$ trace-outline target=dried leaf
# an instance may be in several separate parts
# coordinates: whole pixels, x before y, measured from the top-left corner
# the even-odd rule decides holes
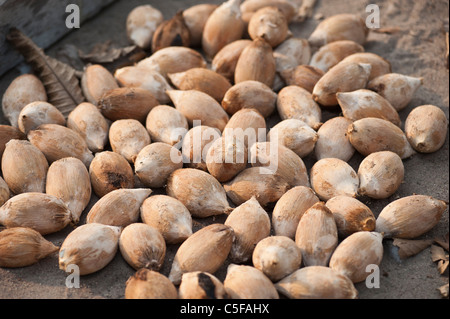
[[[76,75],[76,70],[70,66],[58,60],[48,56],[29,38],[16,28],[11,28],[7,36],[7,40],[23,55],[27,63],[31,65],[35,73],[41,80],[46,90],[49,102],[61,111],[66,118],[71,111],[79,104],[85,101],[85,99],[81,90],[79,80]]]
[[[438,289],[440,292],[442,296],[442,297],[447,298],[449,297],[449,283],[447,283],[447,284],[438,288]]]
[[[435,245],[431,245],[431,257],[433,262],[436,262],[442,260],[448,260],[448,257],[446,257],[445,252],[443,248]]]
[[[112,41],[108,40],[108,41],[102,43],[96,44],[93,48],[89,53],[85,53],[78,49],[78,54],[81,60],[83,60],[85,63],[100,64],[106,68],[113,73],[118,68],[133,65],[146,56],[146,52],[142,49],[134,45],[125,47],[118,48],[113,45]]]
[[[430,246],[433,242],[433,240],[411,240],[396,238],[394,238],[393,245],[397,246],[399,249],[398,253],[400,257],[400,258],[404,259],[417,254],[425,249]]]
[[[449,233],[447,233],[445,237],[446,238],[435,238],[434,241],[446,250],[449,251]]]

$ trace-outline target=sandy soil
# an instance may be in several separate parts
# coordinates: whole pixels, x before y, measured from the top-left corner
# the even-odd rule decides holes
[[[449,76],[445,56],[445,33],[448,29],[448,1],[426,0],[415,1],[401,0],[380,0],[375,2],[380,8],[380,22],[382,28],[395,27],[399,30],[392,34],[370,32],[365,49],[380,55],[391,62],[393,72],[423,77],[424,83],[406,109],[399,113],[403,121],[414,107],[425,104],[438,105],[449,116]],[[96,298],[123,299],[126,280],[135,272],[118,253],[108,266],[96,273],[82,277],[78,289],[66,287],[65,281],[68,274],[58,269],[58,257],[56,253],[32,266],[18,269],[0,269],[0,299],[43,298],[48,299],[71,298],[75,299]],[[362,283],[356,285],[361,299],[441,299],[438,288],[448,282],[448,273],[441,276],[431,258],[429,247],[417,255],[401,261],[392,240],[384,240],[384,258],[380,267],[380,287],[369,289]],[[164,13],[165,18],[169,18],[179,10],[201,2],[192,0],[186,1],[178,0],[152,1],[129,0],[116,2],[103,10],[101,14],[83,24],[80,29],[73,32],[47,50],[48,54],[53,55],[66,44],[74,44],[87,53],[96,43],[111,40],[120,47],[128,44],[125,34],[125,22],[127,14],[136,6],[145,3],[151,3]],[[438,152],[430,154],[418,154],[404,161],[405,169],[405,180],[396,194],[385,200],[373,200],[361,198],[377,216],[383,207],[395,199],[413,194],[426,194],[449,202],[449,141],[448,136],[444,145]],[[327,17],[334,14],[348,12],[366,16],[365,7],[373,1],[365,0],[341,0],[317,1],[314,13]],[[312,18],[303,23],[290,25],[295,36],[307,38],[320,20]],[[420,238],[435,238],[447,234],[449,230],[448,209],[437,226]],[[25,68],[15,68],[0,78],[0,97],[11,81]],[[168,275],[173,258],[178,246],[169,244],[161,273]],[[72,229],[68,227],[64,230],[45,237],[59,246]],[[195,221],[194,230],[213,222],[224,222],[224,216]],[[356,169],[363,158],[356,153],[349,163]],[[224,280],[228,261],[216,272],[217,278]],[[309,170],[314,162],[314,158],[306,158],[305,162]],[[279,117],[275,115],[268,120],[269,126],[278,121]],[[324,120],[337,114],[323,112]],[[6,124],[6,120],[0,115],[0,124]],[[221,3],[215,0],[208,2]],[[96,201],[93,197],[91,205]]]

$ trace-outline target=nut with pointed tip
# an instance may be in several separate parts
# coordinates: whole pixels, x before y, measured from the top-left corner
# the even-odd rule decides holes
[[[355,152],[355,149],[350,142],[347,136],[347,130],[352,121],[342,116],[338,116],[328,120],[317,130],[318,138],[316,142],[314,151],[316,159],[319,160],[325,158],[337,158],[347,162],[351,159]]]
[[[18,127],[18,120],[20,112],[26,105],[32,102],[39,101],[47,102],[47,96],[45,88],[43,84],[39,78],[32,74],[24,74],[15,78],[9,85],[3,95],[2,100],[2,109],[4,116],[8,119],[11,126]]]
[[[331,42],[319,48],[319,50],[314,53],[309,62],[310,66],[315,67],[325,72],[348,56],[355,53],[364,52],[365,50],[362,45],[351,40],[340,40]]]
[[[253,146],[253,143],[265,140],[266,130],[266,120],[258,110],[250,108],[243,108],[233,114],[225,127],[223,134],[226,138],[231,135],[240,139],[243,139],[245,147]]]
[[[214,71],[204,68],[193,68],[186,71],[177,73],[169,74],[168,75],[172,83],[176,88],[184,91],[189,90],[195,90],[203,92],[211,96],[220,103],[227,91],[231,86],[230,82],[222,75]]]
[[[371,231],[375,230],[376,220],[370,208],[357,199],[343,195],[339,195],[329,199],[326,203],[326,207],[332,212],[335,220],[338,231],[339,238],[344,238],[354,233],[361,231]]]
[[[113,75],[104,67],[98,64],[94,64],[86,67],[83,73],[81,81],[81,86],[83,93],[89,103],[96,105],[101,97],[107,92],[114,89],[119,87],[119,86]]]
[[[248,26],[248,32],[251,39],[261,38],[268,42],[274,49],[276,47],[285,40],[288,34],[288,23],[286,17],[280,9],[274,6],[267,6],[269,7],[264,7],[258,10],[254,13],[249,21]]]
[[[89,167],[89,171],[93,192],[100,198],[114,190],[122,188],[134,188],[134,178],[133,171],[130,164],[128,162],[123,156],[115,152],[109,151],[103,151],[96,154]]]
[[[44,235],[54,233],[63,229],[76,219],[67,206],[61,199],[49,194],[33,192],[29,192],[13,196],[0,207],[0,223],[8,228],[17,227],[28,227],[33,229]]]
[[[29,141],[39,149],[46,157],[48,162],[51,163],[59,159],[66,157],[75,157],[79,159],[88,167],[93,159],[93,154],[89,149],[85,140],[80,135],[70,128],[56,124],[42,124],[34,130],[30,131],[27,136]]]
[[[0,175],[0,207],[10,198],[11,194],[8,186],[2,177]]]
[[[36,101],[28,104],[20,111],[18,119],[18,126],[21,131],[26,134],[31,130],[37,128],[39,125],[49,123],[58,124],[64,126],[66,125],[66,120],[64,116],[56,107],[49,103],[41,101]]]
[[[108,140],[109,125],[106,119],[97,107],[91,103],[87,102],[83,102],[77,106],[69,113],[67,121],[67,126],[82,136],[85,140],[90,151],[96,153],[104,150]]]
[[[261,38],[255,38],[248,46],[244,48],[236,64],[234,82],[237,83],[250,80],[261,82],[271,88],[274,82],[276,70],[276,64],[271,45]]]
[[[26,135],[23,133],[16,127],[9,125],[0,125],[0,158],[2,157],[5,147],[8,142],[13,139],[22,140],[26,140]]]
[[[358,292],[349,278],[334,270],[328,267],[320,266],[308,266],[295,271],[275,284],[275,286],[279,293],[291,299],[356,299],[358,295]]]
[[[151,48],[153,53],[161,49],[168,47],[179,46],[190,47],[190,35],[189,30],[185,23],[182,10],[180,10],[170,19],[162,22],[156,29],[153,35]]]
[[[257,243],[252,255],[252,260],[254,267],[262,271],[272,282],[276,282],[300,268],[302,261],[302,255],[299,248],[292,239],[285,236],[271,236],[263,239]]]
[[[295,235],[295,242],[300,249],[302,254],[302,258],[304,266],[328,266],[329,261],[332,254],[338,244],[338,232],[334,217],[331,211],[326,207],[324,202],[318,202],[305,211],[300,220]]]
[[[137,270],[142,268],[146,268],[155,271],[159,271],[164,261],[166,253],[166,245],[164,239],[157,229],[144,223],[137,222],[127,225],[121,232],[119,239],[119,249],[123,257],[130,266]]]
[[[340,92],[336,93],[336,96],[344,117],[354,121],[364,118],[371,117],[385,119],[400,127],[402,123],[399,114],[395,109],[385,98],[373,91],[365,89],[361,89],[350,92]]]
[[[301,120],[307,124],[315,130],[316,130],[321,126],[322,112],[318,104],[314,101],[313,96],[307,90],[295,85],[285,86],[278,94],[277,101],[277,109],[282,120],[291,119],[293,118]]]
[[[172,197],[165,195],[154,195],[145,199],[140,208],[141,221],[157,229],[168,244],[177,244],[182,242],[190,236],[193,232],[192,228],[193,224],[191,215],[187,208],[178,200]]]
[[[172,89],[166,78],[157,71],[151,69],[141,68],[134,66],[127,66],[116,69],[114,76],[121,87],[125,87],[130,89],[123,89],[119,91],[112,91],[116,93],[127,92],[129,95],[108,96],[112,100],[109,104],[107,99],[104,104],[100,103],[99,107],[103,109],[105,116],[109,117],[113,120],[123,118],[134,118],[141,121],[155,105],[162,103],[169,103],[170,99],[165,91]],[[131,89],[132,88],[139,89],[148,91],[154,97],[151,97],[147,94]],[[129,100],[127,102],[119,103],[122,100]],[[136,104],[135,107],[128,103]],[[136,102],[132,103],[136,98]],[[141,99],[138,98],[143,95]]]
[[[183,140],[184,136],[189,131],[189,126],[186,117],[173,107],[168,105],[159,105],[155,107],[148,113],[145,124],[146,128],[150,135],[152,142],[162,142],[173,146]]]
[[[117,120],[112,123],[109,130],[109,141],[113,151],[123,156],[128,162],[133,163],[141,150],[151,143],[150,135],[142,123],[134,119],[120,119],[122,120]]]
[[[115,256],[118,249],[118,244],[121,231],[120,227],[105,225],[96,223],[82,224],[67,235],[61,246],[59,252],[59,268],[65,271],[70,269],[71,265],[78,265],[79,275],[87,275],[99,271],[108,265]]]
[[[278,143],[290,149],[296,153],[301,159],[313,152],[318,136],[317,132],[311,128],[311,127],[301,120],[295,119],[287,119],[281,121],[271,128],[267,135],[267,141],[271,141],[270,137],[273,133],[272,129],[273,130],[277,130],[277,135]]]
[[[310,174],[312,187],[317,194],[319,198],[325,201],[337,195],[344,195],[352,197],[356,197],[358,193],[359,181],[358,175],[350,165],[346,162],[336,158],[323,158],[315,163],[311,169]]]
[[[387,198],[395,193],[398,189],[403,181],[405,171],[402,159],[396,153],[389,151],[381,151],[372,153],[365,157],[360,164],[358,170],[358,174],[360,182],[359,193],[366,196],[377,199]]]
[[[39,232],[27,227],[12,227],[14,228],[4,230],[0,232],[0,267],[6,267],[13,268],[30,266],[36,263],[40,260],[50,255],[59,250],[59,247],[56,246],[51,242],[45,239]]]
[[[262,8],[271,6],[280,9],[285,16],[285,17],[289,24],[294,18],[296,14],[296,7],[291,1],[279,0],[245,0],[240,6],[242,14],[242,19],[248,24],[252,17],[256,12]]]
[[[224,282],[224,286],[231,299],[279,299],[278,293],[270,279],[260,270],[252,266],[244,265],[230,264],[227,269],[227,273]]]
[[[294,239],[298,224],[304,213],[308,209],[320,200],[311,188],[303,186],[297,186],[287,191],[276,203],[272,213],[272,225],[276,236],[285,236]]]
[[[269,236],[270,234],[270,219],[266,211],[261,206],[254,196],[252,198],[234,209],[227,218],[224,223],[226,225],[231,227],[234,232],[234,238],[230,253],[230,258],[233,263],[244,263],[251,260],[254,248],[260,240]]]
[[[180,46],[173,46],[165,48],[159,50],[150,56],[140,61],[136,65],[137,67],[142,69],[151,70],[160,74],[167,80],[168,80],[167,74],[172,73],[182,72],[195,67],[206,67],[207,63],[201,54],[195,50],[191,48]],[[168,102],[160,101],[162,103],[166,103]]]
[[[423,195],[412,195],[395,200],[384,207],[378,216],[376,222],[376,231],[380,233],[384,233],[385,238],[395,238],[413,239],[424,234],[437,225],[448,206],[445,202],[429,196]]]
[[[157,142],[143,147],[139,152],[135,160],[134,165],[135,172],[141,182],[148,187],[157,188],[165,187],[170,174],[174,171],[183,167],[181,152],[177,148],[165,143]]]
[[[398,111],[404,109],[411,101],[415,93],[423,83],[423,77],[414,77],[396,73],[387,73],[374,78],[367,83],[367,88],[376,92],[382,96],[391,103],[392,106]]]
[[[231,227],[221,224],[214,223],[204,227],[194,233],[180,245],[175,255],[169,275],[169,279],[176,285],[180,284],[183,274],[188,272],[197,271],[202,271],[214,274],[222,265],[225,261],[231,249],[234,233]]]
[[[90,177],[87,169],[79,159],[71,157],[67,157],[53,162],[48,169],[45,192],[56,197],[61,199],[68,207],[74,216],[74,224],[78,223],[82,213],[89,203],[91,198],[92,190]]]
[[[49,165],[43,153],[36,147],[28,141],[12,139],[6,145],[1,161],[1,169],[3,173],[3,177],[10,190],[15,194],[19,194],[29,192],[39,192],[44,193],[45,189],[47,173]]]
[[[363,19],[357,15],[346,13],[341,14],[337,14],[329,17],[320,22],[311,34],[308,40],[313,47],[321,47],[332,42],[342,40],[350,40],[362,45],[366,42],[367,37],[369,30],[366,26],[364,19]]]
[[[260,112],[263,117],[266,118],[272,114],[276,108],[277,94],[268,86],[262,82],[251,80],[247,80],[235,84],[226,92],[221,104],[227,113],[231,115],[242,109],[253,108]]]
[[[445,142],[448,130],[448,120],[444,112],[439,107],[432,105],[420,105],[422,106],[415,107],[408,115],[405,122],[405,133],[409,143],[417,152],[426,153],[431,153],[435,152],[441,148]]]
[[[211,14],[211,13],[219,6],[215,4],[204,3],[200,4],[194,5],[188,8],[183,11],[183,16],[185,24],[189,31],[190,39],[190,47],[200,47],[201,45],[203,31],[207,20]]]
[[[171,90],[167,92],[174,104],[177,110],[185,116],[190,126],[192,127],[194,120],[201,121],[201,125],[211,126],[217,128],[222,132],[229,119],[228,115],[219,103],[212,97],[206,93],[195,90],[189,90],[185,91],[179,90]]]
[[[330,69],[318,80],[313,89],[312,96],[316,102],[325,107],[332,107],[338,105],[338,102],[336,97],[336,93],[341,92],[349,92],[364,88],[365,88],[371,71],[372,65],[365,63],[359,63],[348,61],[349,62],[343,60]]]
[[[377,118],[364,118],[354,122],[348,126],[347,132],[347,136],[351,144],[358,152],[364,156],[367,156],[372,153],[380,151],[391,151],[399,155],[403,160],[415,154],[416,152],[411,146],[404,132],[400,128],[389,121]]]
[[[226,292],[223,284],[218,278],[211,274],[206,272],[200,271],[195,271],[189,272],[183,274],[179,288],[178,295],[180,299],[228,299],[228,296]]]
[[[174,171],[168,178],[166,189],[168,195],[174,197],[183,203],[193,216],[200,218],[229,213],[233,210],[228,203],[224,187],[210,174],[201,170],[189,168],[182,168]]]
[[[280,176],[289,183],[290,187],[301,186],[309,186],[309,179],[306,167],[303,161],[295,152],[280,144],[279,145],[276,140],[271,142],[255,142],[250,148],[250,156],[252,167],[266,167],[274,172],[272,173]]]
[[[235,70],[238,59],[242,52],[252,41],[248,39],[240,39],[232,42],[226,45],[216,54],[211,62],[211,69],[216,72],[222,75],[226,78],[232,83],[234,79]]]
[[[382,234],[376,232],[360,231],[350,235],[340,243],[334,252],[330,260],[329,267],[334,270],[346,276],[354,283],[356,283],[364,281],[370,273],[365,270],[368,265],[380,265],[383,257],[383,246],[382,242],[383,238]]]
[[[130,224],[138,221],[140,214],[140,207],[145,199],[151,194],[152,190],[144,188],[138,188],[134,189],[118,189],[110,192],[98,200],[90,209],[86,217],[86,223],[98,223],[112,226],[125,227]]]
[[[341,61],[344,62],[363,63],[370,64],[371,66],[370,74],[368,80],[369,81],[381,75],[391,73],[391,65],[389,61],[378,55],[374,53],[370,52],[359,52],[347,56]]]
[[[245,26],[241,16],[240,7],[241,0],[227,0],[217,7],[209,16],[205,23],[202,35],[202,48],[208,59],[212,60],[215,55],[227,44],[242,38]]]
[[[143,49],[149,49],[151,46],[151,42],[155,31],[159,24],[163,22],[164,18],[162,12],[150,5],[146,4],[137,6],[128,14],[126,21],[126,25],[127,37],[130,42],[134,44]]]
[[[266,207],[268,204],[276,202],[287,190],[291,188],[290,184],[281,176],[277,174],[274,174],[273,170],[266,167],[250,167],[245,169],[230,181],[223,185],[226,192],[226,194],[234,204],[238,206],[255,196],[262,207]]]

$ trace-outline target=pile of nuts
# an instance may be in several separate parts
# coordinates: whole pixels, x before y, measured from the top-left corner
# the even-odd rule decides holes
[[[0,267],[26,267],[58,251],[60,270],[75,264],[83,276],[105,268],[118,252],[137,272],[126,281],[125,298],[281,298],[358,298],[354,284],[367,278],[366,266],[381,264],[384,238],[417,238],[436,226],[447,207],[445,202],[420,193],[394,200],[377,216],[357,198],[386,199],[397,192],[406,174],[402,161],[416,153],[432,153],[441,148],[447,135],[448,123],[444,112],[438,106],[424,105],[413,108],[402,127],[399,113],[408,105],[423,79],[392,72],[389,61],[363,48],[369,31],[362,18],[352,14],[338,14],[322,20],[308,39],[296,38],[288,29],[299,11],[299,0],[229,0],[220,5],[202,4],[193,6],[165,21],[159,10],[149,5],[138,6],[129,13],[126,26],[129,41],[152,54],[134,65],[119,68],[113,74],[101,65],[89,65],[84,70],[81,85],[86,102],[80,104],[66,118],[48,100],[41,80],[32,74],[21,75],[12,82],[3,96],[2,110],[11,125],[0,125],[1,172],[0,183],[0,223],[5,229],[0,232]],[[168,278],[159,272],[165,259],[167,245],[179,245]],[[227,214],[225,223],[213,223],[193,232],[193,220]],[[43,237],[74,226],[59,248]],[[347,162],[358,151],[364,158],[356,172]],[[268,131],[265,120],[276,111],[282,120]],[[213,275],[227,260],[231,261],[223,282]],[[322,111],[337,109],[342,113],[322,123]],[[316,161],[309,172],[302,160],[307,156],[314,156]],[[99,200],[82,216],[94,194]],[[152,194],[153,189],[164,189],[164,194]]]

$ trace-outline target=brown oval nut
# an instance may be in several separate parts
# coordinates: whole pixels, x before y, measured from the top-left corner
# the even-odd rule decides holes
[[[143,147],[138,153],[134,163],[134,169],[136,174],[141,182],[148,187],[157,188],[165,187],[170,174],[174,172],[174,171],[183,167],[181,152],[176,148],[166,143],[156,142]]]
[[[311,61],[309,62],[310,66],[317,68],[325,72],[348,56],[355,53],[364,52],[365,50],[362,45],[351,40],[340,40],[331,42],[319,48],[319,50],[315,52],[311,58]]]
[[[98,102],[98,106],[103,115],[110,120],[114,121],[122,119],[134,119],[144,123],[147,116],[151,109],[159,104],[159,103],[152,93],[147,90],[141,88],[125,87],[109,90],[103,95],[101,97]]]
[[[211,14],[219,5],[213,4],[205,3],[194,5],[182,11],[185,24],[189,31],[190,39],[190,47],[200,47],[201,45],[203,30],[205,25],[208,18]]]
[[[370,74],[368,80],[369,81],[381,75],[391,73],[391,65],[389,61],[378,55],[370,52],[358,52],[360,53],[355,53],[348,56],[343,59],[344,62],[362,63],[371,64],[371,69]]]
[[[243,50],[236,64],[234,82],[237,83],[250,80],[261,82],[270,87],[273,85],[276,71],[276,64],[272,48],[263,38],[256,38]]]
[[[37,192],[44,193],[46,183],[47,173],[49,165],[45,156],[40,150],[28,141],[22,140],[18,140],[12,139],[6,145],[5,150],[1,159],[1,169],[3,173],[3,177],[10,190],[15,194],[19,194],[29,192]]]
[[[127,37],[129,41],[133,43],[139,47],[143,49],[149,49],[151,46],[151,41],[154,33],[158,25],[162,23],[164,19],[163,14],[157,9],[147,4],[137,6],[132,10],[129,13],[126,20],[126,25]]]
[[[150,136],[142,123],[134,119],[124,119],[120,120],[117,120],[112,123],[109,130],[109,140],[112,150],[123,156],[128,162],[133,163],[141,150],[152,142]]]
[[[412,147],[417,151],[423,153],[431,153],[440,149],[444,145],[448,130],[448,121],[444,112],[439,107],[432,105],[424,105],[414,108],[409,114],[405,122],[405,133],[408,140]]]
[[[20,111],[18,119],[18,126],[21,131],[26,134],[31,130],[36,128],[40,125],[49,123],[58,124],[64,126],[66,125],[66,120],[64,116],[56,107],[49,103],[41,101],[36,101],[28,104]]]
[[[2,157],[5,147],[8,142],[13,139],[16,139],[25,140],[27,136],[16,127],[9,125],[0,125],[0,158]]]
[[[211,69],[216,72],[222,75],[226,78],[232,83],[234,79],[235,70],[238,59],[245,47],[246,47],[253,42],[248,39],[240,39],[230,43],[226,45],[216,54],[211,62]]]
[[[150,135],[151,141],[156,142],[162,142],[173,146],[174,145],[181,142],[188,131],[189,127],[186,117],[173,107],[168,105],[158,105],[150,111],[146,119],[145,126]]]
[[[342,116],[338,116],[328,120],[317,130],[318,138],[316,142],[314,151],[316,159],[319,160],[325,158],[337,158],[347,162],[351,159],[355,152],[355,149],[350,142],[347,136],[347,130],[352,121]]]
[[[45,88],[41,80],[32,74],[24,74],[15,78],[10,84],[3,95],[2,102],[2,109],[3,113],[13,127],[18,127],[18,119],[20,111],[28,104],[37,101],[47,102],[47,96]]]
[[[220,103],[224,96],[227,91],[231,86],[230,82],[223,76],[216,72],[205,68],[193,68],[186,71],[172,74],[168,74],[168,76],[175,87],[181,90],[197,90],[206,93],[212,97]]]
[[[104,67],[98,64],[89,65],[89,66],[85,68],[81,81],[81,87],[84,95],[89,102],[96,105],[101,97],[107,92],[111,90],[119,87],[119,86],[113,75]]]
[[[354,233],[361,231],[371,231],[375,230],[376,220],[371,209],[360,201],[358,199],[343,195],[339,195],[329,199],[326,203],[326,207],[332,212],[337,226],[339,237],[344,238]]]
[[[227,44],[239,39],[241,39],[244,31],[245,25],[241,17],[240,6],[241,0],[229,0],[224,2],[220,5],[211,13],[206,21],[203,31],[202,38],[202,48],[208,59],[212,60],[215,55]]]
[[[247,80],[235,84],[226,92],[221,104],[222,106],[229,115],[234,115],[238,110],[249,108],[253,108],[260,112],[263,117],[265,118],[271,115],[276,108],[277,94],[268,86],[262,82],[251,80]]]
[[[335,14],[325,19],[319,23],[308,39],[311,45],[315,47],[320,47],[332,42],[342,40],[351,40],[361,45],[363,45],[366,41],[369,30],[366,26],[364,19],[356,15],[347,13]]]
[[[27,136],[29,141],[39,149],[46,157],[48,162],[51,163],[59,159],[66,157],[74,157],[79,159],[88,167],[93,159],[93,153],[90,151],[86,142],[77,132],[67,127],[56,124],[42,124],[35,129],[30,131]]]
[[[140,269],[126,281],[125,295],[125,299],[176,299],[178,295],[177,290],[173,283],[165,276],[161,273],[144,268]]]
[[[85,140],[92,153],[103,151],[108,141],[109,124],[98,108],[90,102],[85,102],[80,104],[72,110],[67,119],[67,126],[81,135]]]
[[[280,72],[281,76],[288,86],[292,85],[296,85],[305,89],[312,94],[314,87],[320,78],[324,75],[323,71],[319,69],[309,65],[299,65],[295,67]]]
[[[134,188],[134,175],[131,166],[123,156],[115,152],[109,151],[103,151],[96,154],[89,167],[89,171],[93,192],[100,198],[114,190],[122,188]]]
[[[270,44],[274,48],[284,41],[288,34],[288,23],[286,17],[280,9],[276,7],[272,6],[268,6],[260,9],[253,14],[248,24],[248,33],[252,39],[262,38]]]

